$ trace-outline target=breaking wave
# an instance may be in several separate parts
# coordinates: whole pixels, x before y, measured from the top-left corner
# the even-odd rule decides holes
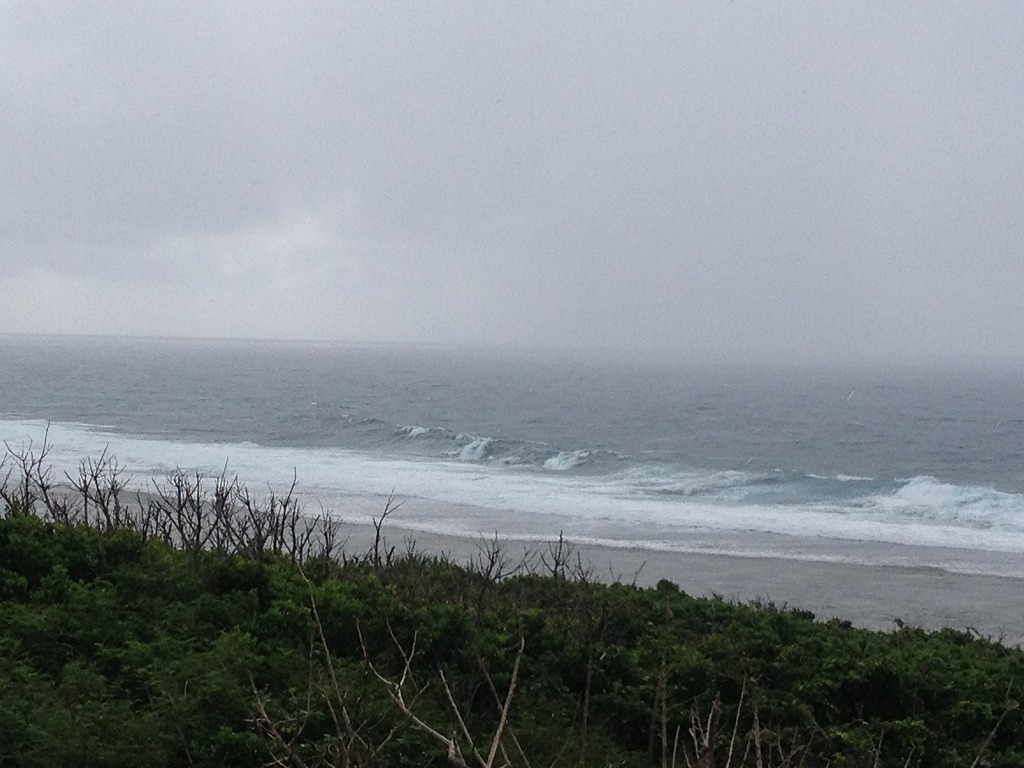
[[[931,476],[918,476],[899,481],[900,485],[894,492],[872,496],[866,500],[865,507],[876,510],[882,515],[901,519],[934,521],[982,529],[1024,530],[1024,499],[1021,495],[1003,492],[986,487],[958,485],[942,482]]]
[[[590,455],[590,452],[585,450],[578,450],[569,452],[563,451],[559,451],[556,455],[549,458],[544,461],[543,465],[545,469],[560,471],[566,471],[574,468],[584,463]]]
[[[480,461],[489,457],[494,443],[493,439],[487,438],[475,438],[458,450],[456,457],[462,461]]]
[[[392,433],[394,447],[399,450],[407,449],[415,453],[467,462],[492,462],[496,464],[561,472],[566,472],[589,465],[615,463],[624,457],[584,448],[574,449],[557,448],[546,443],[534,442],[454,432],[443,428],[414,425],[398,425]]]
[[[689,467],[662,461],[632,458],[587,448],[559,449],[545,444],[501,439],[417,426],[387,427],[387,450],[322,446],[268,446],[250,442],[198,442],[116,433],[100,426],[0,419],[0,435],[15,451],[47,440],[56,478],[73,471],[81,460],[105,452],[117,458],[140,487],[179,468],[217,477],[226,469],[253,487],[289,485],[294,470],[308,503],[334,509],[343,519],[352,498],[375,498],[392,490],[433,510],[407,520],[408,527],[465,535],[501,533],[522,538],[546,536],[563,529],[581,541],[601,541],[605,546],[683,550],[710,533],[792,537],[808,543],[790,550],[792,558],[806,557],[812,543],[825,540],[1024,554],[1024,496],[983,486],[959,485],[930,476],[884,479],[841,474],[825,475],[783,470],[767,472]]]

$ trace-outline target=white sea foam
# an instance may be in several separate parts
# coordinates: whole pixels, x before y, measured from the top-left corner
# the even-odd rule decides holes
[[[1020,495],[1007,493],[984,487],[955,485],[941,482],[929,475],[909,479],[895,493],[871,498],[870,503],[885,514],[895,517],[950,523],[969,527],[1024,529],[1024,500]]]
[[[844,474],[828,475],[821,475],[808,472],[806,476],[814,479],[847,483],[858,482],[871,482],[875,479],[871,477]]]
[[[457,457],[460,461],[481,461],[487,457],[493,444],[493,440],[489,438],[477,438],[459,450]]]
[[[543,465],[545,469],[557,471],[564,471],[569,470],[578,466],[585,462],[590,455],[590,451],[581,450],[569,452],[562,451],[544,461]]]
[[[722,502],[739,501],[748,493],[750,488],[758,483],[775,479],[777,473],[758,473],[734,470],[714,471],[683,470],[667,468],[641,466],[627,470],[622,476],[638,489],[660,494],[684,496],[713,496]]]
[[[398,457],[336,448],[265,447],[250,443],[198,443],[127,436],[67,423],[49,426],[49,456],[57,477],[74,471],[80,461],[106,451],[126,468],[136,486],[163,479],[178,467],[216,477],[226,470],[255,489],[288,487],[295,471],[306,504],[334,509],[339,517],[365,518],[365,505],[353,510],[352,499],[378,499],[391,491],[419,500],[431,510],[429,518],[402,520],[403,525],[462,535],[494,534],[547,538],[562,528],[580,539],[600,540],[604,545],[679,549],[711,532],[719,535],[782,534],[809,542],[806,550],[791,549],[787,557],[803,557],[822,541],[869,542],[894,547],[893,562],[899,562],[898,547],[910,546],[1024,554],[1024,497],[984,488],[952,485],[925,476],[906,480],[891,489],[852,499],[812,499],[799,503],[745,503],[745,490],[775,476],[745,472],[675,471],[651,465],[602,474],[547,473],[485,460],[492,442],[489,438],[473,438],[448,459]],[[41,448],[47,426],[44,421],[0,421],[0,437],[14,447]],[[574,455],[567,453],[558,464],[570,464]],[[941,566],[942,552],[936,549],[935,564]]]

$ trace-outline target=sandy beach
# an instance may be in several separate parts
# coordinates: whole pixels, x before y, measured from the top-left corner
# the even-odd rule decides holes
[[[868,542],[819,541],[816,548],[794,537],[765,537],[728,533],[704,542],[718,548],[741,547],[752,554],[742,556],[717,552],[681,552],[572,543],[573,551],[594,579],[652,586],[661,580],[671,581],[692,596],[718,596],[741,602],[759,601],[813,612],[818,620],[840,619],[871,630],[894,630],[901,624],[934,630],[948,627],[1015,645],[1024,645],[1024,576],[1017,554],[943,549],[943,560],[951,564],[952,570],[926,566],[884,564],[893,557],[892,547]],[[461,564],[468,563],[494,541],[495,534],[474,536],[445,535],[401,525],[406,520],[422,518],[434,505],[413,498],[400,502],[382,528],[388,545],[403,553],[414,543],[415,550],[443,555]],[[373,519],[380,516],[381,499],[352,497],[345,515],[335,516],[346,553],[367,552],[374,540]],[[559,536],[541,541],[516,536],[513,523],[496,537],[511,564],[531,555],[534,562]],[[936,549],[920,548],[920,560],[935,562]],[[903,547],[899,553],[906,563],[915,560],[915,548]],[[785,554],[795,552],[828,559],[799,559]],[[834,562],[837,555],[853,562]],[[305,498],[307,512],[314,507]]]
[[[868,629],[895,630],[899,622],[928,629],[955,628],[1017,645],[1024,643],[1024,580],[1013,577],[953,573],[936,568],[807,561],[769,557],[745,557],[716,554],[682,553],[579,545],[576,550],[598,580],[616,580],[648,587],[665,578],[693,596],[717,595],[739,601],[761,601],[812,611],[819,620],[838,618]],[[407,530],[396,524],[386,527],[387,540],[401,551],[411,539],[419,550],[445,554],[459,562],[466,562],[479,552],[486,538],[471,539]],[[359,551],[372,541],[372,527],[347,523],[348,550]],[[526,550],[542,551],[546,544],[499,537],[510,558],[517,561]]]

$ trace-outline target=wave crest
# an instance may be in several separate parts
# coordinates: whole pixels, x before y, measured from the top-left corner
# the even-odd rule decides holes
[[[590,452],[585,450],[570,451],[561,451],[545,460],[542,466],[546,469],[556,471],[566,471],[578,466],[585,462],[590,455]]]
[[[457,455],[457,459],[461,461],[480,461],[489,457],[493,446],[493,439],[489,438],[478,438],[461,448]]]
[[[882,513],[900,518],[949,523],[976,528],[1004,528],[1012,530],[1024,530],[1024,498],[1017,494],[1008,493],[981,486],[969,486],[946,483],[931,476],[918,476],[901,481],[902,485],[891,494],[872,497],[868,502]]]

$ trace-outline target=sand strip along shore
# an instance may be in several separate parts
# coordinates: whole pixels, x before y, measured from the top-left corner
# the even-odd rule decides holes
[[[741,602],[760,601],[812,611],[820,621],[837,618],[868,629],[893,630],[901,623],[931,629],[950,628],[973,632],[1014,645],[1024,645],[1024,578],[948,572],[939,568],[830,562],[786,558],[635,549],[581,544],[574,548],[595,579],[650,586],[665,578],[693,596],[716,595]],[[401,514],[387,519],[383,532],[399,553],[413,540],[418,551],[442,554],[461,564],[469,562],[494,535],[476,537],[444,535],[401,527]],[[359,512],[342,516],[350,522],[339,522],[339,540],[346,540],[345,551],[356,555],[367,551],[373,541],[374,530],[369,520],[380,513],[380,500],[375,498],[352,504]],[[527,550],[538,553],[547,549],[547,542],[527,541],[499,532],[498,538],[509,559],[517,562]],[[308,499],[304,499],[307,514],[313,512]],[[766,540],[765,551],[771,552],[774,543]],[[152,494],[142,493],[144,503]]]
[[[973,632],[1014,645],[1024,644],[1024,579],[996,576],[951,573],[937,568],[928,568],[807,561],[775,558],[642,550],[581,545],[576,550],[598,580],[616,580],[648,587],[665,578],[693,596],[717,595],[739,601],[758,600],[812,611],[820,621],[836,617],[868,629],[893,630],[899,622],[928,629],[951,628]],[[479,552],[487,538],[466,538],[407,530],[389,522],[385,530],[389,542],[402,552],[408,539],[414,541],[418,550],[446,555],[463,564]],[[343,535],[348,537],[348,551],[363,552],[372,540],[373,527],[346,523]],[[547,545],[498,536],[509,558],[517,561],[527,548],[539,552]]]

